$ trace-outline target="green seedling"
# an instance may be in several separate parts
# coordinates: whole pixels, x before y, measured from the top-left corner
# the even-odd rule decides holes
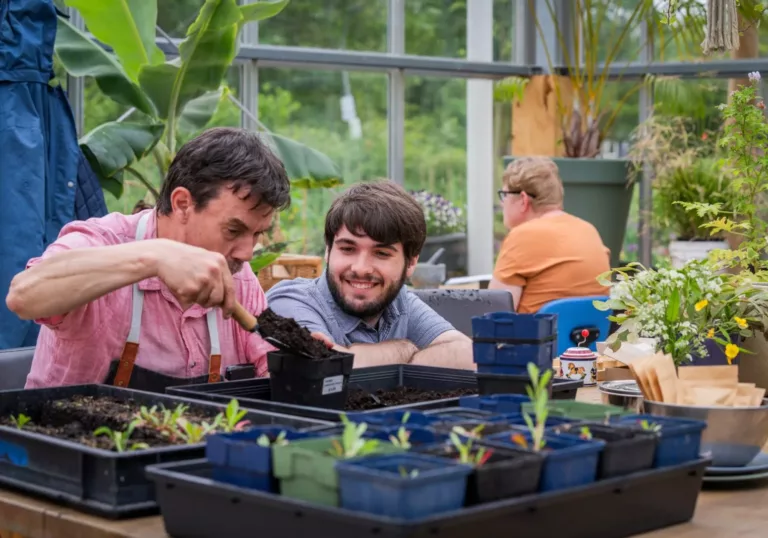
[[[416,478],[419,474],[419,473],[418,469],[413,469],[409,471],[403,466],[399,466],[399,473],[402,477],[411,478]]]
[[[410,449],[412,445],[410,444],[409,440],[411,432],[406,430],[402,425],[397,431],[397,435],[390,435],[389,439],[392,444],[398,447],[402,448],[406,450]]]
[[[27,416],[23,414],[19,414],[17,417],[12,414],[10,418],[16,428],[21,430],[25,425],[31,421],[31,417]]]
[[[209,423],[204,421],[202,424],[196,424],[184,418],[178,418],[176,425],[177,425],[176,432],[179,437],[184,440],[186,444],[193,444],[200,443],[206,436],[215,431],[215,425]]]
[[[137,425],[150,427],[156,430],[162,435],[168,437],[173,441],[178,437],[177,424],[189,407],[183,404],[179,404],[176,408],[170,410],[163,407],[159,410],[157,406],[153,406],[149,408],[142,406],[137,414]]]
[[[134,420],[127,427],[125,431],[115,431],[105,426],[100,427],[94,431],[94,436],[106,435],[111,441],[115,450],[120,453],[130,451],[149,448],[149,444],[141,442],[129,444],[130,438],[134,430],[138,425],[140,421]]]
[[[332,442],[332,447],[328,452],[333,456],[344,459],[367,455],[372,453],[380,446],[380,441],[376,439],[364,439],[363,436],[367,428],[367,423],[352,423],[343,413],[340,417],[344,427],[341,437],[341,442],[335,439]]]
[[[583,426],[582,428],[581,426],[579,437],[584,440],[589,440],[593,439],[593,436],[590,430],[587,426]]]
[[[241,419],[247,414],[247,410],[239,408],[239,403],[236,399],[232,399],[227,406],[224,415],[218,415],[213,423],[221,426],[224,432],[242,431],[245,427],[249,425],[250,421]]]
[[[528,363],[528,372],[531,382],[526,388],[529,398],[533,405],[534,413],[533,420],[528,413],[524,411],[523,416],[531,436],[532,442],[531,450],[538,451],[544,447],[544,431],[546,422],[548,415],[548,402],[549,398],[548,387],[552,373],[552,369],[547,369],[542,373],[534,363]],[[513,435],[512,438],[517,444],[521,444],[520,440],[525,441],[525,448],[528,448],[528,444],[524,437],[520,435]]]
[[[265,434],[260,435],[257,441],[257,445],[264,447],[269,447],[274,445],[279,446],[284,446],[288,444],[288,441],[285,439],[286,435],[286,431],[281,431],[275,439],[271,440],[269,436]]]
[[[472,439],[478,439],[482,438],[482,431],[486,425],[484,424],[480,424],[471,430],[467,430],[460,426],[456,426],[451,430],[460,436],[465,437]]]
[[[644,419],[640,421],[640,425],[643,430],[658,432],[662,429],[661,425],[657,423],[651,422],[645,419]]]
[[[455,427],[448,437],[459,453],[458,462],[480,466],[487,462],[493,453],[493,450],[481,446],[477,450],[473,452],[473,446],[474,438],[470,436],[463,436],[464,442],[457,430],[467,431],[460,427]]]

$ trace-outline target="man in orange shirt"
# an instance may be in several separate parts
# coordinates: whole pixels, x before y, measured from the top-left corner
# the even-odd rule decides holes
[[[551,159],[544,157],[524,157],[511,162],[503,175],[503,190],[497,191],[502,203],[505,226],[510,229],[499,254],[489,289],[507,289],[513,296],[516,311],[522,313],[535,313],[546,303],[560,298],[608,294],[608,289],[597,282],[597,276],[610,269],[609,250],[605,247],[597,230],[592,224],[563,211],[563,187],[557,166]]]

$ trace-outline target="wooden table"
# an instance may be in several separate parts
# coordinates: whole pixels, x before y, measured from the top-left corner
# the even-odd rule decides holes
[[[157,516],[115,522],[94,517],[47,502],[0,490],[0,529],[0,538],[167,538],[161,517]],[[737,489],[710,485],[700,494],[694,518],[691,522],[649,533],[638,535],[644,538],[746,538],[764,538],[768,532],[768,481],[761,481],[747,487],[742,486]],[[594,388],[581,388],[577,399],[583,401],[599,401],[599,395]]]

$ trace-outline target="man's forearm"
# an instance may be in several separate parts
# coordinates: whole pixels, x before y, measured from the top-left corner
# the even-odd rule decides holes
[[[155,253],[161,245],[155,242],[164,240],[149,240],[104,247],[84,248],[58,253],[41,261],[13,278],[6,301],[8,308],[23,319],[36,319],[65,314],[112,291],[156,275],[157,271]]]
[[[407,340],[394,340],[373,344],[353,344],[348,350],[355,355],[354,364],[354,368],[399,364],[405,364],[411,361],[418,350],[414,344]]]
[[[460,340],[433,345],[416,353],[412,359],[411,364],[425,366],[435,366],[447,368],[477,370],[473,360],[472,342],[468,339]]]

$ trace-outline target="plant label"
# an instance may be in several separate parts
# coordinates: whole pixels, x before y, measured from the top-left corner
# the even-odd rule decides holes
[[[328,377],[323,380],[322,395],[334,394],[342,391],[343,387],[344,375],[334,376]]]

